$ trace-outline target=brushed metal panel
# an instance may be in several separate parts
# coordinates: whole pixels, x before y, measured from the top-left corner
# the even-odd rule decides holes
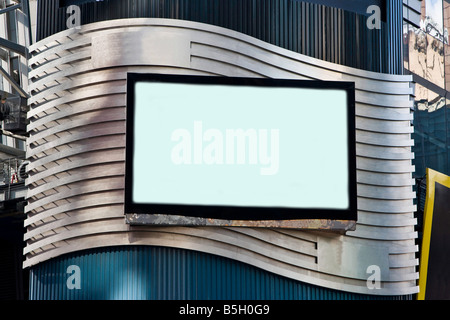
[[[257,72],[249,70],[228,64],[220,61],[201,58],[193,56],[191,63],[191,68],[194,70],[204,72],[210,75],[215,76],[227,76],[250,77],[265,77],[264,72]]]
[[[405,99],[404,97],[395,95],[386,95],[382,93],[372,93],[360,91],[355,92],[355,99],[363,103],[384,107],[399,108],[409,108],[413,107],[413,100]]]
[[[28,117],[30,118],[35,116],[45,111],[55,107],[59,105],[65,104],[96,97],[103,96],[107,93],[108,94],[117,94],[122,93],[123,95],[126,91],[126,88],[123,86],[108,85],[106,93],[104,89],[91,89],[79,90],[75,93],[66,95],[60,98],[54,99],[48,102],[41,104],[39,104],[28,112]]]
[[[34,70],[30,71],[29,76],[30,78],[34,77],[43,70],[46,70],[47,72],[52,68],[56,67],[58,68],[62,66],[60,65],[69,64],[78,61],[89,59],[91,56],[91,49],[89,48],[67,56],[62,57],[46,63],[39,67]]]
[[[387,186],[410,186],[414,185],[415,181],[408,172],[404,173],[395,173],[391,174],[389,173],[377,172],[359,171],[357,175],[357,182],[362,183],[374,185]]]
[[[415,199],[415,192],[412,191],[412,186],[404,187],[385,187],[375,186],[360,184],[358,187],[358,196],[369,198],[398,200],[399,199]]]
[[[410,134],[387,134],[374,132],[370,132],[360,130],[356,130],[356,140],[357,142],[383,146],[404,147],[409,147],[414,145],[414,140],[410,138]]]
[[[184,34],[180,34],[167,30],[157,32],[147,31],[141,32],[133,32],[123,33],[123,32],[92,37],[92,64],[94,68],[101,68],[110,67],[118,65],[166,65],[184,67],[189,67],[190,63],[189,55],[190,45],[190,40]],[[107,56],[103,52],[108,52]]]
[[[361,210],[370,212],[393,213],[402,213],[415,212],[417,208],[412,203],[412,201],[408,200],[386,200],[378,199],[358,198],[358,208]]]
[[[75,186],[72,188],[63,192],[59,192],[51,195],[42,199],[38,199],[34,201],[29,200],[28,204],[25,208],[25,210],[30,211],[39,207],[45,204],[53,202],[59,200],[74,197],[85,194],[92,193],[97,193],[103,191],[118,190],[123,189],[123,184],[120,178],[111,178],[106,181],[98,180],[90,181],[83,185]]]
[[[53,217],[61,213],[70,212],[76,210],[93,208],[98,206],[107,207],[114,204],[123,204],[123,192],[119,191],[111,191],[106,194],[102,194],[101,198],[97,194],[92,194],[90,198],[85,196],[83,199],[79,199],[75,204],[69,203],[62,205],[57,206],[50,209],[45,209],[41,212],[37,211],[33,214],[29,214],[27,218],[24,223],[25,227],[29,226],[42,220],[51,217]]]
[[[24,254],[29,253],[41,247],[55,243],[73,238],[79,237],[84,235],[88,235],[103,234],[109,232],[123,232],[127,231],[127,226],[123,224],[122,220],[114,219],[109,219],[106,224],[104,221],[97,225],[93,226],[93,222],[87,227],[82,226],[79,228],[71,230],[66,230],[65,232],[47,237],[39,242],[33,243],[27,245],[24,250]]]
[[[271,234],[271,231],[266,231],[265,239],[260,239],[252,237],[250,238],[244,231],[236,232],[232,229],[228,228],[222,228],[213,227],[209,228],[198,228],[195,236],[205,239],[211,239],[239,248],[256,252],[260,255],[267,257],[273,260],[284,262],[289,264],[314,270],[317,268],[315,255],[304,254],[304,252],[295,251],[291,250],[292,243],[288,247],[276,245],[277,243],[272,244],[277,248],[276,250],[266,245],[267,241]],[[183,227],[171,227],[168,232],[178,233],[176,234],[192,235],[191,230]],[[168,228],[156,227],[154,231],[164,231]],[[296,244],[300,247],[301,243],[300,242]]]
[[[243,233],[247,235],[275,245],[279,247],[287,248],[292,251],[315,257],[317,256],[317,250],[315,242],[305,241],[300,241],[297,239],[292,239],[292,237],[285,234],[281,234],[275,230],[266,229],[242,228],[234,228],[230,229],[237,233]],[[296,247],[292,246],[293,241],[295,241]]]
[[[68,38],[70,38],[79,34],[79,30],[78,30],[74,28],[70,28],[70,29],[65,30],[58,33],[45,38],[44,41],[35,42],[35,43],[30,45],[29,49],[31,54],[33,55],[37,54],[45,49],[52,46],[56,46],[60,43],[61,39]]]
[[[36,181],[42,179],[42,176],[37,176],[39,172],[35,172],[37,168],[42,167],[46,170],[49,165],[60,159],[69,158],[73,166],[72,168],[77,166],[76,158],[79,157],[83,160],[86,158],[86,154],[89,153],[89,158],[96,163],[102,162],[107,157],[118,161],[125,162],[125,156],[121,147],[122,142],[124,144],[123,138],[119,140],[121,143],[116,143],[115,136],[107,136],[107,141],[101,141],[97,143],[92,143],[92,141],[83,141],[83,143],[78,146],[74,146],[68,151],[55,153],[47,156],[34,159],[30,157],[31,162],[26,166],[30,172],[29,184],[34,181],[33,176],[36,174]],[[45,170],[43,175],[46,175]],[[59,163],[56,167],[60,166]]]
[[[82,119],[76,119],[76,115],[71,116],[74,119],[63,124],[60,124],[52,128],[52,135],[57,135],[66,131],[83,130],[83,126],[84,127],[97,124],[104,124],[110,122],[117,122],[117,125],[120,125],[120,122],[125,122],[125,115],[123,110],[116,110],[110,109],[107,113],[101,111],[97,113],[92,112],[88,114],[83,115]],[[48,132],[44,131],[36,134],[27,139],[27,143],[30,144],[34,143],[41,139],[49,137]]]
[[[94,179],[104,179],[109,177],[113,177],[122,176],[125,174],[125,168],[122,166],[108,166],[104,163],[101,168],[99,167],[85,167],[81,170],[75,170],[81,172],[76,172],[72,173],[69,171],[64,171],[65,173],[69,173],[70,177],[66,177],[63,179],[55,179],[55,181],[49,181],[48,175],[46,179],[47,181],[42,185],[29,189],[27,196],[32,198],[40,193],[43,193],[47,190],[54,189],[58,187],[72,184],[78,182],[85,182]]]
[[[92,71],[92,67],[90,63],[86,63],[85,64],[86,60],[80,62],[73,66],[69,65],[65,65],[60,70],[53,73],[49,73],[46,76],[46,69],[42,69],[37,72],[34,77],[29,77],[33,81],[30,85],[30,90],[38,90],[43,88],[47,85],[59,85],[60,81],[64,81],[70,77],[71,78],[79,74],[83,74],[89,71]]]
[[[419,259],[418,259],[413,256],[409,255],[409,259],[402,259],[403,257],[398,256],[400,255],[390,255],[390,263],[393,268],[397,268],[414,267],[418,265],[419,263]]]
[[[55,42],[54,46],[44,49],[39,50],[38,54],[33,56],[28,59],[28,64],[34,67],[32,68],[36,70],[39,66],[44,64],[48,62],[52,55],[57,58],[63,55],[64,51],[68,51],[76,49],[79,49],[79,47],[83,47],[91,45],[91,39],[87,37],[81,37],[76,34],[76,36],[67,39],[71,41],[61,42],[62,41]]]
[[[374,92],[382,92],[385,94],[412,94],[413,92],[408,83],[398,83],[392,82],[388,84],[382,81],[378,81],[358,78],[348,74],[339,73],[332,69],[319,68],[311,64],[296,65],[288,57],[278,56],[276,60],[271,60],[269,56],[263,54],[254,46],[247,48],[241,43],[236,49],[234,42],[226,38],[223,41],[230,43],[225,50],[217,47],[220,44],[214,43],[209,44],[214,48],[208,46],[202,47],[203,51],[199,49],[200,44],[194,44],[192,50],[194,55],[197,59],[201,58],[214,61],[218,64],[225,63],[236,66],[248,70],[264,70],[263,75],[269,77],[288,77],[306,79],[334,80],[339,79],[343,81],[355,81],[357,90],[365,91],[370,90]],[[248,56],[243,56],[241,52],[246,49],[252,53]],[[360,96],[365,97],[367,93],[361,92]]]
[[[67,80],[59,78],[52,78],[57,84],[52,86],[48,85],[42,93],[36,93],[33,98],[29,100],[29,103],[39,102],[45,100],[50,100],[51,95],[58,97],[68,91],[72,92],[76,90],[81,90],[85,89],[87,83],[90,83],[90,86],[94,86],[101,83],[102,81],[109,80],[116,80],[112,77],[108,77],[104,76],[103,79],[99,79],[97,83],[89,79],[82,78],[78,79],[73,75],[71,75],[72,80]],[[126,78],[122,80],[126,83]]]
[[[384,121],[376,119],[369,119],[356,116],[356,128],[368,131],[384,133],[393,133],[397,134],[404,133],[413,133],[414,128],[409,121]]]
[[[36,130],[39,126],[47,125],[53,121],[61,119],[68,118],[73,115],[82,114],[88,111],[103,110],[106,112],[113,108],[119,107],[123,114],[125,114],[125,111],[123,107],[126,103],[126,95],[112,95],[110,96],[102,96],[95,98],[89,99],[89,103],[81,102],[75,102],[70,104],[64,109],[60,107],[59,111],[54,113],[38,119],[34,119],[27,127],[28,131],[32,131]],[[106,109],[105,106],[109,106]]]
[[[356,241],[341,236],[337,237],[327,236],[322,236],[318,243],[318,270],[322,272],[350,278],[355,278],[363,280],[367,280],[367,268],[372,265],[376,265],[380,268],[380,272],[381,281],[385,281],[389,279],[389,263],[388,256],[389,250],[387,246],[381,244],[371,247],[368,251],[368,246],[360,244]]]
[[[398,109],[388,108],[376,106],[367,105],[360,103],[356,111],[357,116],[365,117],[374,119],[391,120],[404,120],[409,121],[413,120],[414,115],[411,110],[405,109]]]
[[[205,40],[196,42],[194,37],[192,44],[191,55],[195,57],[226,63],[250,70],[262,70],[266,76],[276,75],[279,77],[293,73],[307,79],[335,80],[338,79],[342,81],[355,81],[356,90],[371,92],[380,92],[397,95],[402,94],[413,94],[413,90],[407,82],[390,82],[373,79],[357,77],[348,71],[344,73],[337,71],[333,68],[324,68],[320,60],[321,66],[317,68],[317,64],[307,63],[298,64],[293,62],[289,56],[280,54],[275,57],[267,55],[255,45],[250,45],[246,42],[238,41],[222,36],[223,37],[208,38],[207,45],[205,45]],[[361,92],[361,96],[366,95]],[[275,70],[279,73],[274,74]]]
[[[403,226],[415,226],[417,223],[417,219],[415,219],[411,213],[403,214],[391,214],[387,215],[383,213],[367,212],[368,213],[361,214],[358,220],[358,224],[362,224],[376,226],[394,227]]]
[[[411,147],[388,147],[358,143],[356,145],[356,152],[357,156],[361,156],[369,158],[381,159],[390,160],[409,160],[414,159],[414,154],[411,149]]]
[[[359,157],[357,155],[357,168],[363,170],[375,172],[394,173],[406,173],[414,171],[414,167],[411,164],[411,160],[397,160],[393,161],[385,160],[374,159]]]
[[[34,171],[32,175],[33,181],[38,181],[50,176],[60,173],[75,169],[86,170],[83,168],[91,167],[95,165],[99,166],[98,164],[99,160],[103,163],[100,166],[107,166],[110,164],[117,165],[124,167],[123,160],[124,162],[124,158],[122,154],[111,154],[103,151],[99,157],[95,157],[91,156],[88,158],[84,157],[78,161],[74,159],[67,163],[58,165],[51,168],[47,168],[41,171],[35,172]],[[116,140],[108,137],[107,141],[99,142],[98,147],[109,148],[109,146],[104,144],[111,143],[111,147],[117,148],[121,146],[125,148],[125,139],[123,136]],[[94,146],[96,145],[88,144],[92,149],[88,152],[101,151]],[[31,167],[28,169],[34,169],[36,166]],[[75,155],[75,153],[72,153],[71,156]]]
[[[294,238],[294,240],[297,239],[304,241],[309,242],[308,246],[312,246],[316,247],[318,236],[316,233],[308,231],[296,230],[279,228],[281,229],[270,229],[277,233],[287,235]]]
[[[30,156],[37,154],[45,150],[47,150],[79,140],[93,138],[93,137],[113,135],[116,134],[125,134],[125,126],[124,122],[120,123],[114,122],[110,126],[103,128],[96,128],[92,130],[86,131],[77,132],[69,136],[55,140],[39,146],[34,147],[30,147]]]
[[[391,228],[374,227],[363,225],[359,225],[355,231],[349,231],[348,236],[351,237],[355,237],[367,239],[380,240],[384,241],[389,240],[409,240],[412,238],[417,237],[417,233],[414,230],[413,226],[403,227],[389,227]],[[380,242],[379,245],[383,245]]]
[[[82,209],[73,210],[70,214],[66,212],[67,217],[61,218],[30,230],[24,235],[24,240],[30,239],[42,233],[55,229],[64,227],[68,227],[75,224],[88,222],[100,220],[105,222],[106,220],[114,218],[123,218],[123,209],[120,203],[115,206],[111,205],[105,205],[105,204],[101,207],[95,207],[84,209],[85,213]]]

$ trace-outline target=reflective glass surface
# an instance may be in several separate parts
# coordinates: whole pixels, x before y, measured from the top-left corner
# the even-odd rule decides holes
[[[443,88],[445,87],[445,75],[444,52],[444,43],[436,38],[426,33],[423,29],[419,29],[409,25],[409,26],[404,27],[404,38],[409,50],[408,53],[408,60],[407,67],[410,71],[423,78]]]
[[[444,42],[445,64],[445,74],[446,90],[449,91],[450,89],[450,49],[449,34],[448,30],[450,29],[450,0],[444,0],[443,4],[444,38]]]
[[[444,46],[443,42],[436,38],[428,34],[427,33],[426,48],[426,79],[443,88],[444,88],[445,84],[444,75]]]
[[[424,177],[426,168],[430,168],[446,174],[450,174],[449,154],[450,132],[449,113],[450,101],[445,98],[450,97],[448,92],[450,88],[450,54],[449,35],[448,31],[450,27],[450,0],[423,0],[421,11],[422,15],[420,29],[406,23],[403,28],[403,35],[404,51],[403,55],[404,67],[414,75],[415,85],[414,118],[414,127],[415,177]]]
[[[427,75],[427,37],[424,31],[409,25],[408,27],[408,31],[409,63],[409,70],[422,78],[426,79]]]
[[[423,86],[416,84],[416,93],[414,119],[414,133],[415,147],[414,146],[415,155],[416,176],[421,177],[425,175],[425,170],[427,167],[445,173],[449,172],[448,159],[448,135],[449,131],[447,118],[448,100]]]
[[[443,5],[442,0],[426,0],[422,1],[422,6],[426,5],[425,6],[425,17],[422,17],[424,22],[422,26],[428,34],[442,41],[443,31]],[[422,8],[422,16],[424,12]]]

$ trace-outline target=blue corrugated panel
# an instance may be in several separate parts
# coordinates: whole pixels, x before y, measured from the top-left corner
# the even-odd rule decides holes
[[[223,299],[230,300],[342,300],[365,299],[409,299],[413,297],[380,297],[348,293],[319,287],[289,279],[234,260],[194,251],[171,248],[144,246],[124,246],[82,251],[50,260],[33,267],[30,271],[30,300],[140,300],[144,299],[159,300],[219,300]],[[75,278],[79,275],[80,289],[68,287],[67,281],[71,276]],[[69,266],[79,266],[79,273],[67,272]]]

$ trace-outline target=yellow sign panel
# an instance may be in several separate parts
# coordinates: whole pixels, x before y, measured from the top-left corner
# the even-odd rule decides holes
[[[449,299],[450,293],[448,289],[450,286],[450,278],[447,272],[442,272],[439,270],[447,268],[450,257],[448,250],[450,243],[447,227],[450,223],[450,182],[450,177],[431,169],[427,169],[427,186],[426,199],[424,211],[424,222],[419,275],[419,292],[417,298],[419,300]]]

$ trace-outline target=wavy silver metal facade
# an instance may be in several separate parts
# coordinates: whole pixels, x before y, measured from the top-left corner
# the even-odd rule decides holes
[[[24,268],[67,253],[97,247],[124,245],[152,245],[190,249],[235,259],[296,280],[349,292],[382,295],[404,295],[417,293],[417,252],[414,211],[414,193],[411,113],[413,89],[412,77],[367,72],[323,61],[286,50],[234,31],[210,25],[179,20],[141,18],[100,22],[61,32],[34,44],[30,49],[30,121],[27,154],[29,165],[27,218],[25,222],[27,229]],[[358,200],[358,220],[354,231],[347,231],[345,235],[309,230],[226,227],[179,227],[131,226],[125,222],[124,205],[126,76],[127,72],[235,76],[354,81],[356,85],[356,117]],[[373,290],[367,284],[372,265],[379,266],[382,287]]]

